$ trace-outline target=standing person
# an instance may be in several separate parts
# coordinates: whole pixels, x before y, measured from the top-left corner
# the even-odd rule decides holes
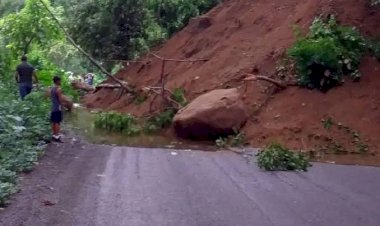
[[[88,73],[86,77],[88,77],[86,79],[86,83],[91,86],[93,85],[94,75],[92,73]]]
[[[38,80],[35,69],[32,65],[27,62],[27,58],[24,54],[21,58],[22,63],[17,66],[16,71],[15,77],[16,81],[19,85],[19,90],[21,99],[24,100],[24,99],[27,95],[31,93],[33,86],[33,79],[38,85]]]
[[[67,101],[64,97],[62,93],[61,86],[61,78],[58,76],[54,76],[53,81],[55,86],[51,88],[50,93],[50,97],[52,102],[52,106],[50,119],[52,128],[52,140],[56,142],[63,142],[61,141],[60,130],[60,122],[61,124],[63,118],[62,109],[62,104]]]

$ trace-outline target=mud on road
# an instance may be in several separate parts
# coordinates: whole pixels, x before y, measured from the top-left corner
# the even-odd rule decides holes
[[[380,168],[315,164],[308,173],[264,173],[237,154],[226,152],[178,151],[159,149],[143,149],[90,144],[77,140],[67,140],[66,144],[57,144],[51,145],[40,163],[32,173],[23,176],[21,183],[21,191],[14,197],[10,206],[0,212],[0,226],[166,226],[274,226],[314,225],[337,226],[380,226],[380,216],[378,211],[380,207]]]

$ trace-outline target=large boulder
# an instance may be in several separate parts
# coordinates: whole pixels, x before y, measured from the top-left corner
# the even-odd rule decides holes
[[[237,88],[231,89],[223,89],[215,90],[200,96],[184,108],[180,110],[174,118],[173,123],[175,131],[179,137],[190,139],[215,139],[221,136],[225,136],[233,134],[235,129],[239,129],[247,122],[247,116],[244,103],[241,99]]]

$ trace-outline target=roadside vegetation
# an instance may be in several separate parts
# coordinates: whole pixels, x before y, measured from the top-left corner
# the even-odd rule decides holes
[[[0,206],[5,204],[10,195],[17,190],[17,173],[31,171],[43,151],[49,132],[48,116],[50,103],[45,98],[42,91],[35,92],[27,97],[26,101],[21,102],[18,97],[17,88],[13,78],[15,66],[19,63],[21,55],[25,54],[38,71],[41,89],[50,86],[54,75],[61,75],[64,94],[77,101],[81,96],[69,86],[68,72],[72,72],[76,75],[89,72],[95,72],[97,83],[105,78],[88,59],[69,43],[64,33],[44,7],[43,2],[54,14],[72,36],[75,42],[88,52],[103,66],[114,74],[122,67],[119,61],[136,59],[164,41],[189,23],[190,19],[206,12],[218,4],[222,0],[152,0],[148,1],[138,0],[134,1],[116,0],[105,1],[95,0],[27,0],[23,1],[4,0],[0,2]],[[332,17],[327,19],[317,18],[313,23],[308,34],[304,36],[300,35],[297,41],[289,51],[289,55],[296,62],[299,84],[313,88],[328,89],[342,83],[344,75],[349,75],[354,79],[360,79],[359,67],[361,58],[366,52],[380,58],[380,44],[365,38],[354,28],[341,25]],[[129,114],[111,113],[98,113],[94,126],[110,131],[123,133],[130,137],[142,133],[151,133],[169,127],[178,109],[168,106],[164,111],[156,113],[144,121]],[[306,170],[309,165],[308,160],[300,154],[294,153],[278,144],[272,144],[258,154],[258,162],[260,167],[267,170]],[[221,138],[216,141],[218,147],[239,146],[244,145],[244,135],[239,132],[229,138]],[[176,89],[170,98],[184,107],[187,103],[184,90]],[[360,150],[367,150],[361,138],[351,133]],[[140,104],[150,100],[147,96],[141,95],[136,98],[135,103]],[[380,5],[380,0],[370,0],[373,6]],[[317,71],[323,71],[323,77],[315,76]]]
[[[215,142],[215,145],[220,149],[235,148],[233,147],[240,148],[244,147],[245,144],[246,146],[246,138],[244,133],[237,131],[235,131],[235,134],[227,137],[222,137],[218,138]]]
[[[370,151],[370,147],[367,143],[362,137],[359,131],[357,131],[346,125],[340,122],[336,122],[333,118],[329,117],[321,120],[324,128],[328,131],[334,130],[339,131],[346,142],[350,143],[352,147],[350,148],[346,147],[338,141],[330,137],[326,137],[327,144],[321,147],[321,149],[324,153],[343,154],[368,154]]]
[[[160,112],[154,114],[147,118],[138,118],[130,114],[126,114],[114,112],[107,112],[98,113],[95,119],[95,127],[100,129],[104,129],[111,132],[117,132],[125,134],[127,136],[134,136],[139,134],[142,132],[149,134],[155,133],[163,129],[165,129],[171,126],[174,117],[178,110],[174,108],[169,106],[164,110]],[[182,106],[186,106],[187,102],[185,95],[184,90],[180,88],[175,88],[170,98]],[[136,96],[136,104],[147,101],[147,96]]]
[[[68,42],[63,32],[45,9],[40,0],[5,0],[0,2],[0,206],[5,205],[10,195],[17,191],[17,173],[30,171],[42,154],[49,134],[49,125],[48,116],[50,103],[44,96],[43,90],[51,84],[54,74],[62,77],[62,86],[64,94],[76,101],[81,97],[77,92],[72,90],[68,76],[68,72],[72,72],[76,75],[91,72],[96,74],[95,80],[96,84],[105,78],[77,49]],[[133,59],[148,51],[152,47],[162,42],[187,24],[192,17],[200,15],[219,3],[219,0],[202,0],[192,1],[178,0],[128,1],[114,0],[110,1],[42,0],[73,36],[76,42],[94,56],[97,60],[114,74],[123,67],[116,60],[128,60]],[[36,91],[29,95],[24,102],[19,100],[18,90],[13,77],[15,68],[23,54],[27,55],[30,63],[38,70],[38,76],[40,83],[40,91]],[[111,131],[124,133],[129,136],[136,135],[143,131],[143,126],[139,126],[137,119],[131,115],[124,115],[112,113],[99,113],[96,119],[96,126]],[[169,126],[176,111],[170,109],[153,117],[150,122],[149,131],[154,131]],[[183,91],[178,89],[174,93],[172,98],[183,105],[186,101]],[[148,98],[143,96],[135,101],[141,103]]]
[[[312,24],[308,34],[304,36],[297,32],[298,38],[293,47],[288,51],[289,55],[296,63],[298,74],[297,78],[300,85],[312,88],[317,88],[326,91],[343,83],[345,74],[355,80],[359,80],[361,76],[359,69],[360,63],[362,58],[365,53],[370,53],[379,58],[379,44],[373,41],[369,40],[362,36],[356,28],[340,25],[334,16],[325,19],[317,17]]]
[[[304,155],[300,153],[296,153],[292,151],[278,143],[272,143],[265,148],[257,154],[257,163],[260,168],[269,171],[306,171],[311,165],[308,160]]]
[[[9,195],[17,191],[16,187],[17,181],[16,173],[30,171],[36,164],[39,156],[43,153],[49,133],[49,124],[48,120],[49,104],[42,93],[34,93],[28,96],[25,101],[20,101],[17,94],[17,89],[14,85],[2,84],[0,87],[0,206],[5,205]]]

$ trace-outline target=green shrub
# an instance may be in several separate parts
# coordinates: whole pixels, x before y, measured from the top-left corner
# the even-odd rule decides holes
[[[17,179],[16,174],[15,172],[2,168],[0,168],[0,181],[3,183],[10,183],[15,184]]]
[[[221,137],[215,141],[216,146],[221,149],[222,149],[230,147],[243,147],[246,143],[246,139],[245,134],[238,131],[235,131],[235,134],[227,137]]]
[[[114,112],[101,112],[103,113],[98,113],[95,118],[95,127],[98,128],[113,132],[120,132],[125,134],[128,136],[132,136],[137,135],[139,134],[141,130],[138,125],[136,119],[133,115],[129,114],[122,114]]]
[[[148,98],[146,95],[138,95],[135,100],[135,104],[138,105],[140,105],[144,103]]]
[[[216,146],[220,149],[223,149],[228,148],[229,144],[229,142],[227,138],[219,137],[221,138],[218,138],[215,142]]]
[[[372,40],[368,40],[367,43],[368,48],[372,55],[378,59],[379,61],[380,59],[380,42]]]
[[[172,109],[168,109],[156,115],[148,120],[144,126],[144,130],[149,133],[155,132],[155,131],[169,127],[172,123],[174,117],[176,113],[176,110]]]
[[[186,106],[188,102],[187,101],[186,96],[185,98],[185,93],[184,89],[180,88],[175,88],[177,89],[174,89],[172,97],[173,101],[174,100],[182,106],[182,107]]]
[[[288,149],[277,143],[273,143],[268,146],[262,151],[257,154],[257,162],[259,167],[268,171],[296,171],[294,170],[303,171],[307,171],[308,166],[311,166],[308,160],[301,154],[296,153],[292,152]]]
[[[298,78],[300,85],[309,86],[313,88],[325,88],[319,86],[329,86],[327,89],[342,82],[343,75],[350,75],[354,78],[360,77],[358,70],[361,59],[367,48],[365,39],[361,35],[357,29],[340,25],[339,25],[333,16],[326,21],[320,18],[316,18],[312,24],[308,35],[297,40],[293,47],[287,53],[297,62]],[[324,76],[324,72],[320,73],[316,75],[312,67],[314,65],[318,65],[331,73],[329,77]],[[326,79],[329,84],[321,84]]]
[[[42,152],[45,142],[50,131],[48,117],[50,105],[43,93],[34,92],[26,97],[25,101],[20,101],[16,85],[9,85],[5,79],[0,85],[0,205],[4,205],[10,194],[16,191],[16,184],[17,180],[16,175],[17,172],[23,172],[32,170]]]
[[[16,186],[12,183],[7,183],[0,182],[0,206],[5,206],[3,205],[7,204],[7,200],[9,199],[10,195],[11,195],[17,191],[16,188]]]

